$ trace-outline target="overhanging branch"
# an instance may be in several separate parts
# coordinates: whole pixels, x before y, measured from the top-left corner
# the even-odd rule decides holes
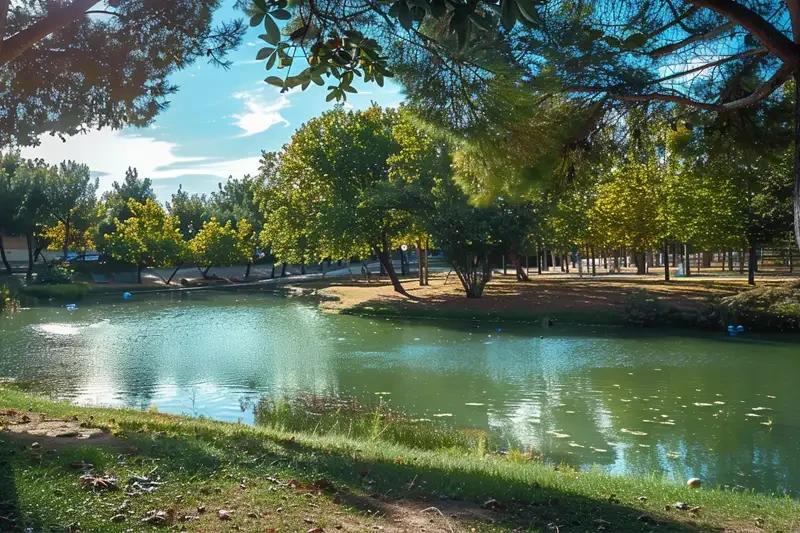
[[[616,100],[636,102],[649,101],[664,101],[711,111],[728,111],[747,107],[767,98],[779,87],[791,77],[794,69],[784,64],[774,75],[758,86],[750,95],[730,102],[716,103],[703,102],[677,93],[622,94],[612,92],[617,88],[589,86],[569,86],[564,88],[565,91],[575,93],[606,93],[608,97]]]
[[[18,57],[28,49],[48,35],[81,18],[87,10],[97,4],[99,0],[75,0],[70,4],[60,8],[51,10],[46,17],[36,22],[30,26],[3,41],[0,51],[0,67],[4,66]]]
[[[711,68],[733,61],[752,56],[766,55],[768,52],[767,48],[761,48],[757,49],[754,49],[730,56],[725,57],[720,59],[688,70],[677,72],[653,81],[652,84],[660,83],[685,76],[690,74]]]
[[[759,14],[742,4],[733,0],[686,0],[691,4],[712,10],[748,31],[764,46],[781,59],[785,64],[796,65],[800,64],[800,47]]]
[[[698,41],[711,39],[735,27],[736,24],[732,23],[728,23],[705,33],[693,35],[676,43],[674,43],[660,47],[648,53],[648,55],[654,58],[662,57],[687,46],[690,44]]]

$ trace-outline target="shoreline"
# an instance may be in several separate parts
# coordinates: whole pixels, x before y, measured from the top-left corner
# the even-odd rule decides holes
[[[693,489],[655,477],[619,476],[561,468],[512,454],[506,457],[421,449],[411,445],[302,430],[285,430],[277,426],[259,427],[144,411],[77,406],[49,400],[0,384],[0,417],[7,431],[0,432],[0,462],[12,476],[0,491],[13,489],[19,524],[65,525],[80,519],[83,531],[123,531],[146,518],[150,509],[176,509],[164,519],[176,524],[180,516],[191,516],[188,528],[227,532],[233,524],[244,531],[263,531],[265,526],[290,531],[320,527],[325,531],[383,529],[388,532],[459,530],[502,533],[554,530],[549,524],[559,524],[562,531],[596,531],[600,523],[605,531],[705,531],[711,528],[734,533],[791,531],[800,515],[800,503],[788,497],[707,488]],[[88,490],[75,483],[82,472],[69,464],[94,464],[89,473],[108,473],[124,484],[130,472],[158,472],[158,489],[132,498],[119,491]],[[75,425],[75,432],[92,432],[91,439],[24,434],[25,427],[34,428],[45,421]],[[421,511],[431,506],[444,510],[448,523],[419,520]],[[365,509],[380,509],[385,504],[388,512],[364,514]],[[227,520],[217,517],[221,509],[233,510]],[[115,510],[126,498],[130,502],[120,514]],[[686,509],[675,505],[686,501]],[[8,454],[11,445],[18,453]]]

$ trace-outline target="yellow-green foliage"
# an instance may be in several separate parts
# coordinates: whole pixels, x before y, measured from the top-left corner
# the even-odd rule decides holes
[[[170,266],[179,261],[185,254],[185,244],[181,233],[179,220],[175,217],[169,216],[157,202],[149,199],[142,203],[131,200],[127,204],[133,216],[124,221],[115,218],[116,229],[113,233],[104,235],[112,256],[116,259],[141,266],[156,267]]]
[[[189,249],[192,259],[202,266],[223,266],[246,263],[252,258],[255,246],[255,236],[252,225],[245,219],[239,220],[235,229],[229,219],[223,226],[213,216],[210,221],[204,222],[203,227],[188,244]]]

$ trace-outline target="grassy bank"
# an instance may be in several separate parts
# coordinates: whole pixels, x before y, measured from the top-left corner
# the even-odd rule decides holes
[[[19,292],[20,296],[24,299],[31,298],[41,300],[51,300],[60,303],[69,303],[82,300],[92,292],[92,288],[90,284],[82,282],[76,282],[65,284],[31,284],[23,286]]]
[[[72,437],[25,436],[5,431],[0,434],[0,530],[69,531],[138,531],[151,526],[142,519],[195,531],[418,531],[625,531],[706,531],[716,527],[731,532],[767,531],[793,531],[799,526],[800,508],[795,500],[704,488],[693,490],[654,478],[624,478],[555,468],[523,457],[510,458],[459,449],[432,450],[433,445],[401,444],[366,433],[344,433],[307,420],[292,430],[275,415],[267,427],[254,427],[138,411],[78,407],[41,399],[8,387],[0,389],[3,422],[7,427],[36,429],[42,417],[65,419],[81,432],[97,426],[106,432],[83,441]],[[78,481],[85,470],[97,475],[106,473],[115,478],[119,490],[81,487]],[[675,502],[687,502],[695,511],[676,509]]]
[[[389,304],[371,303],[364,303],[341,309],[339,313],[348,315],[393,318],[434,319],[445,320],[476,320],[492,322],[512,322],[540,324],[548,320],[559,323],[587,325],[624,325],[625,321],[620,313],[608,310],[558,310],[550,311],[496,310],[487,311],[467,309],[456,309],[452,308],[440,309],[428,307],[399,306]]]

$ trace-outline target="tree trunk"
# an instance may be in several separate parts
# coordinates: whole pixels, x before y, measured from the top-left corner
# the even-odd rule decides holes
[[[626,269],[629,265],[628,264],[628,255],[627,250],[626,248],[622,248],[621,251],[623,258],[623,265]]]
[[[744,272],[744,258],[745,252],[743,248],[740,250],[739,263],[739,272],[740,274]]]
[[[183,263],[182,262],[178,264],[169,278],[166,282],[167,285],[169,285],[174,277],[177,273],[180,268],[181,268]]]
[[[543,252],[541,246],[537,246],[537,272],[540,276],[542,273],[542,260]]]
[[[591,246],[591,252],[592,272],[592,276],[596,275],[596,267],[595,254],[595,250],[593,246]]]
[[[526,272],[522,267],[519,260],[519,257],[514,250],[509,250],[509,257],[515,269],[516,273],[516,277],[517,281],[528,282],[529,278]]]
[[[10,275],[13,273],[11,266],[7,258],[4,245],[3,238],[2,234],[0,234],[0,258],[2,258],[2,261],[7,274]]]
[[[67,259],[70,241],[70,236],[71,218],[68,217],[65,223],[65,236],[63,246],[63,256],[65,262]]]
[[[569,273],[570,261],[571,260],[570,253],[565,251],[564,253],[563,251],[561,256],[562,262],[562,271],[566,272],[567,274]]]
[[[506,255],[504,254],[502,254],[502,263],[503,275],[506,276],[507,274]]]
[[[673,242],[672,263],[673,267],[677,267],[678,265],[678,244],[677,242]]]
[[[287,262],[286,264],[285,262],[281,264],[281,270],[280,277],[286,277],[287,273]]]
[[[733,250],[729,248],[728,253],[728,270],[732,272],[734,268],[734,263]]]
[[[664,248],[664,281],[670,281],[670,270],[668,257],[669,251],[669,245],[667,240],[665,239],[663,244]]]
[[[722,268],[721,266],[721,271],[724,272],[726,267],[726,253],[724,250],[721,254],[721,262]]]
[[[792,243],[790,243],[790,246],[788,252],[788,267],[789,273],[793,273],[793,254]],[[1,248],[0,251],[2,251]]]
[[[795,112],[794,135],[795,176],[793,200],[794,222],[794,226],[795,240],[798,246],[800,246],[800,71],[795,70],[794,76],[795,84]]]
[[[379,256],[378,258],[380,266],[379,275],[379,276],[383,276],[386,275],[386,269],[383,263],[380,258]]]
[[[390,278],[395,292],[397,292],[405,296],[409,296],[403,287],[392,264],[390,247],[388,237],[384,234],[383,238],[382,249],[377,246],[374,246],[374,250],[381,264]]]
[[[756,251],[755,247],[751,241],[748,253],[748,285],[755,285],[756,258]]]
[[[529,273],[529,258],[528,254],[525,254],[525,270],[527,276]]]
[[[244,278],[246,280],[249,278],[251,269],[251,262],[248,262],[246,268],[246,270]]]
[[[706,268],[710,268],[712,265],[712,253],[710,252],[702,252],[702,266]]]
[[[684,243],[683,247],[684,273],[685,276],[690,276],[690,269],[691,267],[690,262],[689,251],[689,247],[688,243]]]
[[[424,265],[424,285],[427,286],[429,285],[429,261],[428,257],[429,247],[429,240],[426,236],[424,251],[423,249]]]
[[[425,286],[424,279],[424,268],[422,254],[422,249],[421,244],[419,240],[417,240],[416,245],[416,249],[418,261],[418,274],[419,286]]]
[[[274,261],[273,261],[271,269],[271,273],[270,278],[273,279],[275,278],[275,265]]]
[[[26,234],[27,247],[28,255],[28,268],[26,274],[26,279],[31,280],[32,278],[34,265],[33,242],[33,230],[28,230]]]
[[[137,283],[140,284],[142,283],[142,268],[141,264],[138,264],[136,265],[137,269]]]
[[[210,270],[211,266],[208,266],[203,272],[202,274],[204,279],[207,279],[208,275],[208,273]]]
[[[646,264],[646,259],[645,252],[634,252],[633,256],[635,260],[637,269],[636,275],[644,275],[647,273]]]

